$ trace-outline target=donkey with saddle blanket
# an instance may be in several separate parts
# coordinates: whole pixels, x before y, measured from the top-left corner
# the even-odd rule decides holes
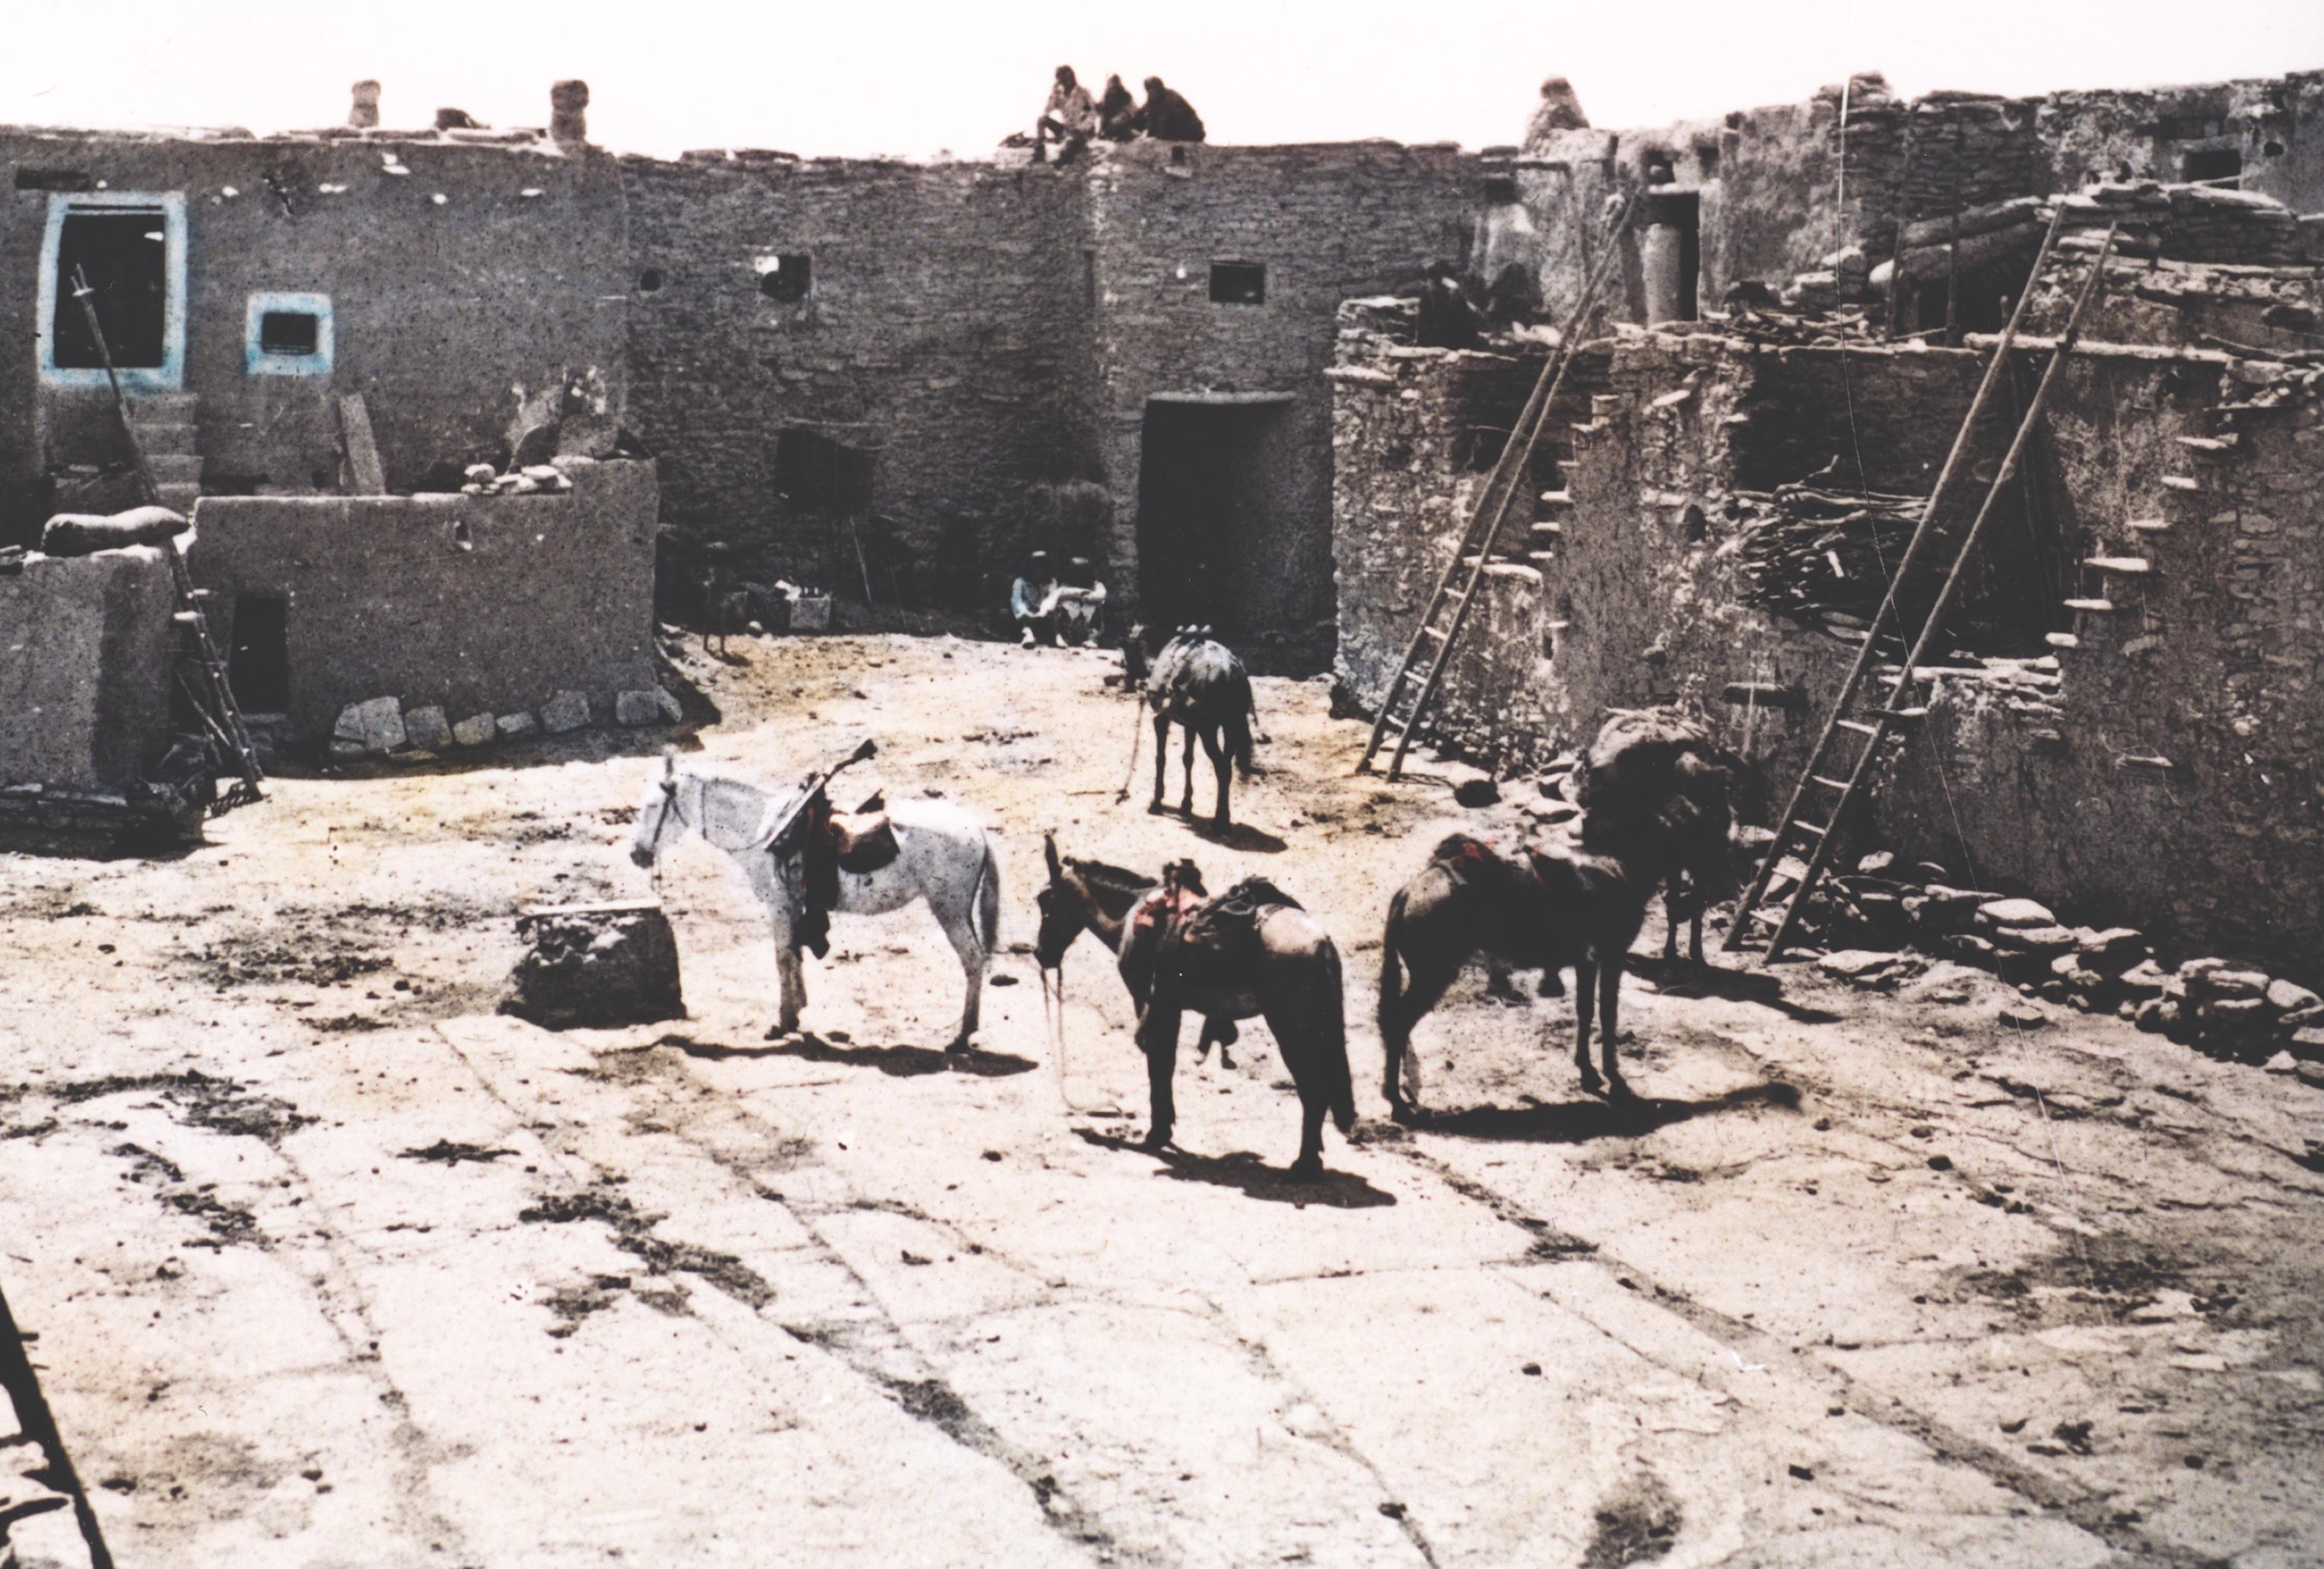
[[[1053,839],[1046,846],[1051,881],[1038,897],[1043,919],[1036,949],[1045,978],[1054,970],[1061,1002],[1063,953],[1083,931],[1093,931],[1116,946],[1121,975],[1140,1011],[1136,1038],[1148,1065],[1150,1116],[1145,1148],[1158,1151],[1170,1143],[1175,1122],[1173,1087],[1181,1017],[1189,1011],[1204,1017],[1204,1046],[1234,1040],[1233,1021],[1264,1016],[1303,1103],[1303,1142],[1290,1174],[1306,1179],[1321,1175],[1321,1128],[1328,1114],[1345,1134],[1354,1122],[1351,1082],[1347,1061],[1340,959],[1329,935],[1294,899],[1261,878],[1247,879],[1215,899],[1205,899],[1190,862],[1171,867],[1160,885],[1058,855]]]

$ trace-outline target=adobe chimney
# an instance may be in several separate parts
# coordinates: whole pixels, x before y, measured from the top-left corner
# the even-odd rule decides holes
[[[376,128],[380,123],[379,103],[382,85],[376,80],[365,79],[354,83],[351,89],[352,102],[347,123],[350,126],[362,129]]]

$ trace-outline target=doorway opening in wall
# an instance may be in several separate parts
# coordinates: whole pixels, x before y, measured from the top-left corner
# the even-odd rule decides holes
[[[2186,182],[2239,184],[2243,170],[2243,155],[2239,149],[2233,147],[2187,149],[2181,155],[2181,176]]]
[[[883,537],[870,516],[874,492],[876,450],[850,446],[815,428],[793,425],[779,431],[773,458],[773,485],[786,509],[798,518],[822,518],[822,540],[815,541],[807,529],[800,532],[799,547],[819,555],[824,583],[853,587],[870,601],[874,578],[886,578],[891,594],[895,589],[895,564],[886,558],[881,544]]]
[[[237,706],[249,717],[258,719],[279,717],[288,711],[290,696],[287,645],[287,601],[280,596],[241,594],[235,599],[227,680]]]
[[[1186,393],[1150,398],[1142,425],[1137,534],[1139,600],[1142,619],[1161,633],[1188,625],[1206,625],[1242,652],[1263,638],[1294,651],[1304,648],[1333,613],[1328,494],[1304,483],[1295,400],[1287,395]]]
[[[1701,269],[1700,221],[1700,197],[1697,191],[1664,188],[1649,191],[1646,204],[1646,245],[1676,242],[1674,295],[1666,304],[1667,314],[1657,318],[1691,322],[1699,318],[1699,283]],[[1649,317],[1655,314],[1655,302],[1649,301]],[[1666,237],[1657,235],[1656,230],[1666,231]]]
[[[75,291],[75,271],[85,276],[115,366],[124,369],[159,369],[167,361],[169,255],[164,212],[159,206],[76,209],[66,212],[58,235],[52,323],[54,367],[60,370],[99,370],[105,363]]]

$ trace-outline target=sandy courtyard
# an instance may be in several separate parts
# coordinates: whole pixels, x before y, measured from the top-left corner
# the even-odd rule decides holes
[[[1941,966],[1887,996],[1828,984],[1808,965],[1695,982],[1646,961],[1624,998],[1637,1114],[1618,1115],[1576,1090],[1564,1003],[1494,1001],[1473,976],[1417,1034],[1432,1119],[1410,1132],[1385,1120],[1371,1005],[1384,903],[1446,824],[1514,820],[1454,808],[1442,781],[1352,778],[1364,727],[1330,718],[1323,684],[1261,681],[1262,774],[1236,794],[1248,829],[1220,844],[1133,799],[1115,804],[1134,720],[1101,656],[927,638],[735,642],[738,664],[687,664],[721,714],[680,764],[784,782],[871,736],[882,754],[840,793],[940,794],[989,816],[1003,858],[1003,943],[977,1054],[947,1060],[960,972],[926,913],[837,921],[832,961],[809,964],[808,1038],[769,1041],[776,984],[763,921],[724,857],[689,840],[665,865],[691,1016],[662,1026],[551,1033],[502,1015],[522,906],[648,895],[622,850],[653,754],[589,738],[465,770],[273,781],[268,803],[215,821],[207,847],[157,863],[0,857],[0,1274],[120,1564],[2310,1564],[2324,1561],[2321,1091],[2070,1012],[2021,1030],[1992,977]],[[1232,1069],[1181,1056],[1176,1152],[1139,1153],[1146,1093],[1125,997],[1093,941],[1072,953],[1066,1060],[1047,1044],[1029,944],[1044,829],[1072,852],[1148,868],[1191,853],[1214,888],[1262,870],[1323,919],[1346,958],[1358,1136],[1326,1135],[1327,1182],[1289,1183],[1298,1112],[1262,1025],[1248,1025]]]

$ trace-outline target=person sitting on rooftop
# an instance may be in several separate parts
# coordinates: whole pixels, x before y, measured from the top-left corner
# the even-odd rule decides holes
[[[1137,133],[1137,117],[1136,101],[1124,85],[1119,74],[1109,75],[1103,92],[1098,100],[1099,134],[1104,140],[1120,142],[1131,141]]]
[[[1137,113],[1138,128],[1147,136],[1158,142],[1203,142],[1206,137],[1205,126],[1185,97],[1167,87],[1157,75],[1145,78],[1146,100]]]
[[[1098,130],[1098,109],[1086,90],[1079,86],[1073,68],[1062,64],[1056,69],[1054,85],[1036,129],[1035,161],[1046,160],[1046,143],[1054,140],[1062,143],[1057,161],[1061,165],[1077,157]]]

